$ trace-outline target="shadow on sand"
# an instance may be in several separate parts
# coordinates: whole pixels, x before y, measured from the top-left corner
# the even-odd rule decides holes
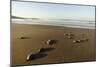
[[[53,45],[57,43],[57,40],[47,40],[47,42],[45,42],[49,45]]]
[[[29,61],[40,59],[45,57],[46,56],[48,55],[46,54],[41,54],[37,53],[39,54],[32,54],[28,57],[30,58],[26,60]]]
[[[44,53],[50,51],[54,50],[54,48],[50,48],[52,47],[48,48],[41,48],[39,52],[35,54],[33,53],[28,55],[27,57],[27,61],[30,61],[40,59],[45,57],[46,56],[48,55]]]
[[[49,47],[51,48],[41,48],[39,53],[42,53],[54,50],[56,48]]]
[[[30,37],[26,37],[23,36],[19,37],[17,38],[19,39],[30,39]]]

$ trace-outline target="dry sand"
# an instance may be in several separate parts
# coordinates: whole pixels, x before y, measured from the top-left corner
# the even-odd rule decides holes
[[[96,41],[95,36],[95,29],[87,29],[75,28],[61,27],[55,26],[39,25],[34,25],[20,24],[16,24],[12,23],[11,28],[11,61],[12,65],[27,65],[44,64],[58,63],[69,62],[73,62],[90,61],[95,61],[96,59],[96,46],[95,39]],[[26,61],[27,55],[30,53],[36,53],[38,52],[40,48],[47,48],[50,47],[55,48],[51,51],[48,51],[43,54],[46,54],[42,57],[31,61]],[[75,39],[84,39],[84,38],[88,38],[90,40],[80,43],[73,43],[72,41]],[[74,38],[74,39],[68,39],[64,34],[64,33],[68,33],[71,32],[75,35]],[[58,41],[53,45],[50,45],[52,46],[46,44],[46,41],[49,39],[53,39]],[[22,36],[28,37],[25,39],[20,39],[21,35]]]

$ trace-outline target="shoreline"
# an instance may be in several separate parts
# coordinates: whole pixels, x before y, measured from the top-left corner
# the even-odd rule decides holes
[[[69,26],[63,26],[51,25],[39,24],[30,24],[18,23],[10,23],[12,24],[16,24],[27,25],[31,25],[35,26],[33,25],[40,26],[49,26],[53,27],[51,26],[56,27],[60,27],[64,28],[62,27],[67,28],[74,28],[79,29],[77,28],[84,29],[91,29],[96,30],[96,26],[92,28],[88,28],[84,27],[85,28],[81,27],[79,27],[75,26],[77,27],[73,26],[75,27]]]

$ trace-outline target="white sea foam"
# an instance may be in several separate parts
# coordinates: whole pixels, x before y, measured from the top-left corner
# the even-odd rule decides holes
[[[12,23],[25,24],[33,24],[46,25],[58,26],[71,27],[78,28],[82,28],[95,29],[95,22],[93,21],[87,21],[73,20],[52,20],[38,19],[12,19]]]

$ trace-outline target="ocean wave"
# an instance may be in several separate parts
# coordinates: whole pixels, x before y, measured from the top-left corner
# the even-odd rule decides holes
[[[29,19],[12,19],[12,23],[25,24],[33,24],[46,25],[59,26],[69,27],[82,28],[95,29],[95,22],[91,21],[81,21],[75,20],[77,21],[70,20],[66,21],[68,20],[64,21],[66,20],[62,21],[64,20],[49,20],[41,19],[37,20]]]

